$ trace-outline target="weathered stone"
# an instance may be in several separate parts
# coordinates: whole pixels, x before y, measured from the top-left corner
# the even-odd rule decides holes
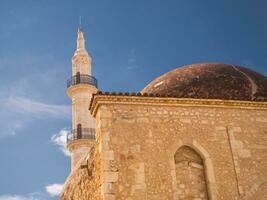
[[[78,200],[82,199],[97,200],[118,199],[139,200],[207,199],[211,200],[222,199],[253,200],[254,194],[259,199],[264,197],[266,190],[265,183],[267,179],[262,180],[262,177],[266,177],[267,159],[266,139],[267,123],[255,120],[251,123],[251,119],[262,118],[267,118],[267,103],[243,104],[237,101],[223,106],[216,106],[216,102],[221,105],[221,101],[208,101],[205,105],[194,103],[198,106],[193,106],[192,101],[174,104],[174,98],[157,98],[155,102],[150,99],[143,99],[143,97],[125,97],[117,99],[105,96],[103,102],[99,96],[96,103],[100,103],[96,110],[92,110],[97,122],[102,121],[105,126],[100,125],[97,130],[98,139],[95,144],[95,154],[90,156],[92,172],[91,177],[86,169],[74,169],[65,185],[61,200]],[[114,123],[114,119],[120,119],[123,112],[124,116],[129,112],[132,119],[143,118],[148,118],[149,122],[144,125],[136,120],[130,123],[122,120]],[[105,112],[112,112],[111,117],[101,117],[102,105],[105,105]],[[191,123],[184,123],[182,119],[189,119]],[[116,104],[116,102],[123,102],[123,104]],[[182,117],[188,112],[186,118]]]

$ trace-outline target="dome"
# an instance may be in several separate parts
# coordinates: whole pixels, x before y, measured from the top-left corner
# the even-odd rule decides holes
[[[246,100],[267,101],[267,77],[247,68],[235,65],[218,63],[205,63],[203,64],[195,64],[179,67],[160,76],[146,86],[141,92],[143,94],[145,93],[164,96],[168,96],[182,98],[216,99],[237,100]]]

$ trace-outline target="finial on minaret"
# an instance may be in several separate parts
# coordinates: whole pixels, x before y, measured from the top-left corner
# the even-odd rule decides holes
[[[82,26],[82,18],[80,15],[79,24],[78,32],[77,45],[77,49],[85,49],[85,46],[84,33]]]
[[[83,31],[82,24],[82,17],[80,15],[79,20],[79,30],[82,31]]]

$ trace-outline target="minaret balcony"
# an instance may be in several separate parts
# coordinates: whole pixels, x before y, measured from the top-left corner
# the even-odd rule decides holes
[[[95,140],[95,129],[93,128],[83,128],[79,129],[75,129],[70,132],[67,136],[67,143],[69,144],[70,142],[82,139],[86,139]]]
[[[67,81],[67,88],[68,88],[75,85],[82,84],[89,84],[95,86],[97,89],[97,79],[94,77],[89,75],[83,74],[78,74],[73,76],[72,77],[72,78]]]

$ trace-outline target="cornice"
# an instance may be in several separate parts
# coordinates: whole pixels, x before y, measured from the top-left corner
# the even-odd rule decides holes
[[[80,84],[69,86],[71,87],[67,88],[67,94],[70,98],[71,97],[75,94],[77,93],[84,92],[96,93],[98,90],[95,86],[90,84],[86,84],[80,83]]]
[[[74,149],[79,148],[84,145],[85,146],[86,146],[90,147],[94,145],[95,141],[96,140],[86,139],[76,139],[78,140],[74,140],[67,144],[67,148],[71,153]]]
[[[191,107],[205,107],[228,108],[249,109],[260,110],[267,110],[267,102],[265,101],[260,102],[256,101],[251,101],[229,100],[207,99],[178,98],[170,97],[154,97],[140,96],[136,96],[116,95],[94,94],[91,101],[90,110],[91,114],[95,117],[98,109],[101,105],[141,105],[164,106],[168,106]]]

